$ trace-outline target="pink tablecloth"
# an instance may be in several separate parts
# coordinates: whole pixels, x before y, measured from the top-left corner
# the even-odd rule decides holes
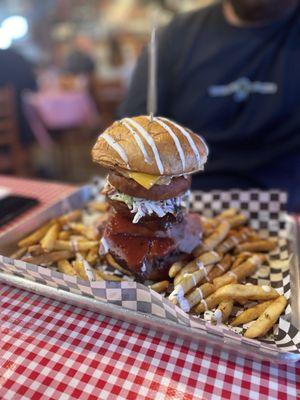
[[[229,357],[226,353],[213,351],[211,347],[203,347],[185,344],[180,338],[173,343],[167,335],[159,336],[153,331],[144,329],[110,318],[44,298],[0,283],[0,398],[8,400],[15,399],[156,399],[244,399],[300,399],[300,366],[273,365],[268,362],[256,362],[248,361],[241,357]],[[0,187],[5,185],[24,193],[39,194],[42,202],[42,207],[53,202],[56,196],[60,196],[71,191],[70,187],[0,177]]]
[[[24,95],[24,104],[27,117],[32,130],[36,138],[42,146],[46,147],[51,145],[51,139],[47,130],[61,130],[86,126],[93,126],[97,118],[97,113],[95,105],[87,91],[82,90],[72,91],[49,91]]]

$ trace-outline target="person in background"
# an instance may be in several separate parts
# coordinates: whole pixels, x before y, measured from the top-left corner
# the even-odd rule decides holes
[[[24,113],[22,101],[22,94],[27,90],[34,91],[38,88],[32,66],[24,57],[12,49],[7,49],[5,50],[0,50],[0,87],[11,85],[14,88],[16,96],[16,104],[18,115],[19,128],[21,137],[20,138],[23,145],[27,145],[33,140],[33,136]]]
[[[90,38],[86,36],[80,35],[75,38],[74,47],[73,49],[67,58],[66,62],[65,71],[72,74],[77,75],[83,74],[84,75],[90,75],[94,73],[95,69],[95,62],[92,55],[93,51],[93,44]]]
[[[241,188],[278,188],[289,192],[288,211],[300,211],[300,80],[299,75],[300,51],[300,0],[224,0],[206,8],[177,16],[158,36],[158,105],[157,114],[179,122],[204,136],[210,148],[210,155],[205,172],[199,174],[193,179],[194,187],[203,190]],[[128,94],[119,111],[120,116],[132,116],[146,113],[147,85],[147,52],[144,51],[137,65]]]

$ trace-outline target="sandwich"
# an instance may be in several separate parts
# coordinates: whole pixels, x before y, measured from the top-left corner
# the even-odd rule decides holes
[[[100,135],[92,150],[93,161],[108,169],[108,174],[104,192],[113,212],[105,227],[100,245],[100,251],[102,255],[108,254],[120,265],[132,274],[140,281],[151,280],[158,281],[166,278],[170,267],[174,262],[188,257],[201,242],[202,230],[199,214],[189,213],[187,208],[191,178],[191,174],[202,170],[207,159],[208,149],[203,139],[188,129],[168,119],[161,117],[137,116],[116,121]]]

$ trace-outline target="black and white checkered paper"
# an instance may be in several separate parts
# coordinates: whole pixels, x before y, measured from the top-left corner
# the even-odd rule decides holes
[[[214,325],[201,318],[192,317],[170,302],[164,297],[141,284],[129,281],[115,282],[101,281],[87,282],[75,277],[63,274],[52,269],[0,256],[0,271],[29,279],[39,283],[84,296],[123,307],[146,314],[151,314],[157,317],[170,320],[179,324],[210,334],[222,341],[234,345],[247,345],[273,355],[285,353],[292,353],[295,358],[300,358],[300,333],[291,323],[291,309],[289,305],[274,330],[275,334],[272,340],[260,340],[248,339],[235,332],[223,324]],[[223,192],[192,192],[191,197],[191,210],[210,217],[233,206],[249,217],[251,226],[263,234],[270,236],[281,236],[279,249],[271,255],[271,266],[264,266],[254,275],[248,281],[255,284],[269,284],[289,299],[291,294],[289,269],[290,257],[286,239],[287,235],[285,227],[286,216],[284,209],[287,195],[278,191],[265,192],[256,190],[248,191],[237,191]]]

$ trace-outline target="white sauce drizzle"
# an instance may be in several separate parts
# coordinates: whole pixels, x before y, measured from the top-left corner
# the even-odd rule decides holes
[[[202,261],[198,261],[197,260],[196,265],[199,270],[203,268],[203,264]]]
[[[109,245],[106,239],[102,237],[100,242],[101,244],[99,251],[100,255],[103,255],[108,253],[109,249]]]
[[[266,292],[270,292],[271,291],[271,287],[266,285],[262,285],[261,288]]]
[[[173,121],[171,121],[165,118],[161,118],[161,120],[163,120],[169,122],[175,126],[186,138],[188,141],[190,146],[193,151],[199,167],[201,167],[203,163],[201,160],[200,154],[195,143],[192,138],[190,133],[185,129],[184,128]],[[204,146],[207,151],[207,155],[208,153],[208,149],[206,145],[206,143]]]
[[[118,153],[121,158],[125,163],[128,168],[129,166],[128,158],[126,153],[120,144],[115,141],[108,133],[105,132],[100,136]]]
[[[145,162],[149,164],[150,163],[150,159],[143,142],[140,137],[130,125],[124,121],[120,121],[130,132],[134,137],[138,146],[140,149],[144,157]]]
[[[203,263],[198,261],[196,264],[199,269],[199,270],[203,271],[204,277],[206,280],[206,281],[210,280],[208,278],[208,274],[207,270],[204,266]]]
[[[201,300],[203,300],[203,293],[201,289],[202,288],[197,288],[197,292],[199,293],[200,299]]]
[[[237,281],[238,279],[237,274],[235,272],[231,271],[230,272],[229,270],[228,275],[234,277]]]
[[[194,274],[191,274],[191,275],[194,285],[197,285],[198,282]]]
[[[201,304],[203,304],[205,308],[205,311],[208,311],[208,307],[207,303],[203,298],[201,301]]]
[[[165,173],[164,172],[164,168],[162,163],[160,157],[158,150],[154,141],[150,134],[139,124],[134,120],[129,118],[125,118],[121,121],[123,122],[127,122],[131,125],[135,127],[138,132],[142,135],[152,149],[155,159],[158,168],[161,174]]]
[[[154,118],[154,121],[158,123],[161,126],[169,133],[173,140],[175,144],[177,150],[180,157],[183,171],[185,171],[185,167],[186,165],[184,152],[180,142],[178,138],[171,128],[161,120],[159,119],[161,118]]]
[[[217,324],[221,324],[222,322],[222,311],[220,309],[216,309],[218,310],[215,310],[214,315],[214,319],[216,323]]]
[[[239,242],[238,238],[236,236],[232,236],[231,239],[234,244],[238,244]]]
[[[71,238],[70,243],[71,241],[71,246],[74,252],[78,252],[79,251],[78,244],[78,240],[74,238]]]
[[[225,271],[224,267],[220,264],[218,264],[220,263],[216,264],[217,269],[218,267],[223,273]]]

